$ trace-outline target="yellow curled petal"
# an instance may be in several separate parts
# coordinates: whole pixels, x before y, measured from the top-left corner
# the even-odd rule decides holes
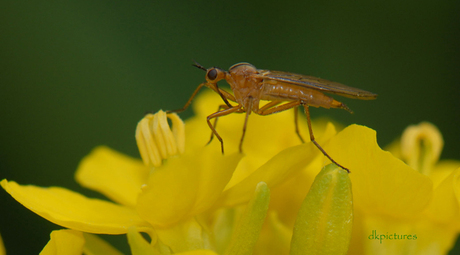
[[[333,164],[329,164],[322,169],[315,179],[310,190],[301,206],[294,228],[291,244],[291,249],[290,254],[346,254],[350,243],[353,218],[353,203],[351,186],[351,182],[346,171]]]
[[[270,198],[270,191],[266,183],[260,182],[257,186],[253,198],[249,202],[238,223],[237,224],[228,248],[225,254],[232,255],[242,255],[246,254],[249,255],[253,254],[254,247],[259,237],[265,218],[268,209]]]
[[[83,251],[83,246],[85,242],[83,235],[80,231],[70,230],[65,229],[63,230],[58,230],[52,231],[50,240],[44,248],[40,253],[40,255],[81,255]]]
[[[417,213],[421,213],[426,207],[430,201],[433,189],[433,184],[429,177],[418,172],[408,166],[388,152],[381,150],[377,143],[375,131],[366,127],[357,125],[350,125],[332,138],[327,145],[323,147],[334,160],[344,166],[351,170],[350,178],[353,184],[353,197],[355,206],[367,213],[383,215],[390,215],[394,217],[408,217],[413,218]]]
[[[97,255],[104,254],[117,255],[121,255],[123,254],[106,241],[96,235],[87,233],[83,233],[84,239],[85,239],[85,243],[83,249],[83,253],[86,255]]]
[[[105,146],[99,146],[92,151],[89,155],[82,159],[79,165],[75,175],[76,180],[84,187],[100,192],[112,200],[121,204],[133,207],[136,204],[138,195],[141,193],[141,186],[147,182],[149,170],[140,160],[129,157],[109,148]]]
[[[121,234],[126,233],[129,226],[148,227],[148,223],[141,219],[133,209],[102,200],[87,198],[80,194],[63,188],[57,187],[44,188],[31,185],[22,186],[13,181],[8,182],[5,178],[1,183],[2,187],[17,201],[32,211],[44,218],[54,223],[67,228],[77,230],[84,232],[104,234]]]
[[[131,254],[134,255],[160,255],[161,253],[148,243],[136,229],[135,227],[130,227],[128,230],[127,236],[128,238],[128,242],[130,246]]]

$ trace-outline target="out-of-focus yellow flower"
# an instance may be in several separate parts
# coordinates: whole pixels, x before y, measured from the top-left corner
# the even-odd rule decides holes
[[[75,177],[82,186],[98,191],[116,203],[88,198],[63,188],[51,187],[22,186],[5,180],[1,182],[3,188],[22,204],[46,219],[78,233],[83,232],[83,238],[87,243],[96,234],[127,234],[132,254],[204,254],[301,254],[313,250],[324,253],[346,254],[354,225],[349,254],[374,254],[380,244],[384,251],[396,250],[401,254],[412,249],[427,251],[421,242],[385,242],[384,246],[377,241],[367,239],[374,229],[381,231],[385,229],[402,234],[411,234],[419,215],[441,215],[434,209],[447,207],[450,219],[458,215],[452,208],[456,206],[452,183],[456,182],[457,175],[450,175],[438,185],[439,193],[433,192],[433,183],[429,177],[413,169],[387,151],[381,150],[377,144],[375,131],[362,126],[352,125],[337,133],[334,124],[315,121],[313,127],[317,140],[334,160],[351,169],[351,175],[333,165],[325,167],[329,162],[312,143],[301,144],[295,133],[294,118],[292,112],[284,112],[267,117],[250,115],[242,154],[238,152],[238,145],[241,138],[244,116],[235,114],[219,118],[217,130],[224,140],[226,155],[221,155],[219,143],[216,139],[206,146],[211,134],[205,120],[208,115],[214,112],[221,99],[214,94],[204,93],[193,105],[197,115],[184,123],[174,114],[159,113],[147,116],[137,125],[136,138],[143,161],[131,158],[103,146],[97,148],[82,160]],[[299,119],[300,130],[305,130],[304,136],[309,135],[305,120]],[[432,199],[445,194],[450,202]],[[138,232],[148,233],[150,241],[145,240]],[[167,117],[172,121],[172,129],[168,126]],[[429,227],[436,225],[435,221],[429,221]],[[427,163],[423,161],[425,173]],[[452,180],[444,186],[445,180]]]

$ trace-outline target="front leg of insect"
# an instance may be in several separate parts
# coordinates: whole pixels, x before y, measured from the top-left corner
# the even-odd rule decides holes
[[[233,107],[225,109],[221,111],[216,112],[212,114],[207,117],[207,123],[210,128],[212,132],[217,138],[221,144],[221,149],[223,155],[224,153],[224,145],[223,140],[214,127],[211,122],[211,119],[220,117],[228,115],[232,113],[239,112],[241,112],[242,109],[240,105],[238,105]]]
[[[225,104],[222,104],[221,106],[220,104],[217,110],[217,112],[221,111],[222,109],[226,109],[230,108]],[[211,132],[210,138],[206,145],[210,144],[214,137],[214,132]],[[218,117],[214,118],[214,124],[212,125],[214,129],[218,126],[217,125]]]

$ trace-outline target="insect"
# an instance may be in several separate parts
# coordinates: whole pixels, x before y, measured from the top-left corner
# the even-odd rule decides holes
[[[307,121],[311,141],[327,158],[340,167],[348,171],[348,169],[339,164],[329,156],[323,148],[316,142],[311,125],[309,106],[329,108],[340,108],[352,113],[348,106],[323,93],[328,93],[356,99],[367,100],[375,99],[378,95],[373,93],[316,77],[284,72],[258,69],[250,63],[238,63],[230,67],[228,72],[214,66],[207,69],[195,62],[194,66],[206,72],[206,82],[200,84],[195,90],[183,108],[170,112],[181,112],[187,109],[193,99],[202,87],[208,87],[220,95],[225,104],[220,105],[217,112],[207,116],[207,122],[212,132],[210,142],[215,135],[220,142],[222,153],[224,153],[224,147],[223,140],[215,128],[217,118],[234,113],[246,113],[243,131],[238,150],[242,153],[242,147],[249,115],[253,112],[259,115],[269,115],[293,108],[295,113],[295,130],[301,141],[304,142],[298,128],[298,107],[303,106]],[[233,94],[219,88],[217,83],[225,79],[230,86]],[[270,101],[266,104],[260,107],[260,100]],[[210,122],[215,119],[214,125]]]

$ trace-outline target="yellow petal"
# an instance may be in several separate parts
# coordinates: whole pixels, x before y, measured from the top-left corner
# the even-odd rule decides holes
[[[236,254],[241,255],[247,254],[249,255],[253,254],[254,247],[259,237],[261,229],[265,219],[270,199],[270,191],[266,183],[260,182],[257,186],[253,198],[249,202],[236,227],[229,246],[225,254],[230,255]]]
[[[438,222],[447,223],[451,225],[451,227],[457,227],[460,231],[460,168],[451,173],[434,191],[432,200],[428,209],[429,215]]]
[[[320,152],[311,142],[304,144],[288,148],[282,151],[267,162],[251,174],[232,187],[224,191],[222,198],[218,200],[226,206],[231,206],[245,202],[249,200],[252,194],[253,187],[260,181],[267,183],[268,187],[271,188],[283,182],[297,173],[298,173],[313,161]],[[328,125],[326,133],[323,137],[323,140],[335,134],[335,130],[332,125]],[[242,178],[233,176],[233,178]]]
[[[158,226],[165,226],[169,225],[196,214],[202,212],[212,206],[219,197],[223,189],[230,179],[235,168],[242,156],[241,154],[235,154],[227,156],[222,156],[220,151],[210,147],[205,147],[190,153],[186,153],[180,157],[169,159],[162,167],[158,168],[150,175],[148,183],[139,197],[137,206],[137,210],[141,216],[153,225]]]
[[[85,244],[83,248],[83,251],[85,255],[99,255],[103,254],[112,255],[120,255],[124,254],[122,253],[115,248],[110,244],[98,236],[93,234],[85,233],[83,233],[84,238],[85,240]]]
[[[85,241],[81,232],[73,230],[55,230],[57,231],[52,231],[50,240],[44,248],[40,253],[40,255],[81,255],[83,251],[83,246]]]
[[[390,215],[397,217],[408,217],[413,218],[415,214],[419,213],[426,207],[430,200],[432,193],[432,182],[428,177],[414,170],[388,152],[381,150],[377,144],[375,131],[363,126],[355,125],[351,125],[332,138],[329,143],[323,148],[328,152],[331,157],[351,171],[350,177],[353,184],[353,194],[355,205],[367,213],[383,214]]]
[[[215,214],[213,224],[212,222],[212,227],[211,231],[212,237],[211,237],[214,241],[214,247],[217,253],[221,254],[225,251],[228,246],[230,242],[232,233],[233,233],[234,227],[235,218],[237,218],[236,214],[237,210],[234,208],[222,208],[217,210],[214,214]]]
[[[318,169],[322,169],[323,165],[324,157],[317,156],[311,164],[298,174],[272,189],[271,190],[271,195],[270,210],[273,210],[277,212],[277,216],[281,222],[291,229],[293,228],[297,215],[302,203],[308,192],[318,172]]]
[[[112,234],[121,234],[126,233],[129,226],[148,227],[147,223],[141,219],[133,209],[102,200],[86,198],[80,194],[63,188],[57,187],[44,188],[31,185],[26,185],[22,186],[13,181],[8,182],[5,178],[1,183],[2,187],[17,201],[32,211],[44,218],[56,224],[63,226],[67,228],[91,233]]]
[[[84,187],[97,191],[105,195],[112,200],[121,204],[133,207],[136,204],[137,198],[141,191],[141,186],[146,183],[149,170],[140,160],[129,157],[113,150],[105,146],[100,146],[96,148],[87,156],[82,160],[75,175],[76,180]]]
[[[458,168],[460,168],[460,161],[454,160],[440,160],[435,166],[433,170],[430,175],[431,179],[433,182],[434,188],[435,188],[449,176],[452,172]]]
[[[159,255],[162,254],[158,251],[145,240],[139,232],[137,232],[135,227],[130,227],[127,234],[128,240],[130,247],[132,255]]]
[[[189,218],[191,219],[186,220],[167,228],[157,228],[156,232],[160,241],[169,247],[175,253],[188,251],[192,250],[203,249],[204,247],[204,242],[202,236],[202,229],[201,227],[194,218]]]
[[[301,206],[294,228],[292,237],[290,254],[346,254],[350,243],[353,217],[353,201],[352,197],[351,184],[348,173],[334,164],[329,164],[322,169],[315,179],[307,196]]]

